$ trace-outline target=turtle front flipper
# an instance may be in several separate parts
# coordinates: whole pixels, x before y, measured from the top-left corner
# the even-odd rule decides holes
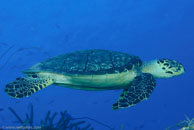
[[[14,98],[18,98],[27,97],[36,92],[52,84],[53,84],[53,80],[51,78],[47,77],[41,78],[36,75],[36,76],[29,77],[31,76],[17,78],[16,80],[6,85],[5,90],[6,93],[8,93],[8,95]]]
[[[136,76],[130,85],[130,87],[125,89],[124,90],[120,96],[120,97],[114,105],[113,103],[113,110],[116,110],[121,108],[125,108],[133,106],[142,101],[148,98],[152,92],[156,85],[156,81],[152,75],[148,73],[143,73],[142,75]]]

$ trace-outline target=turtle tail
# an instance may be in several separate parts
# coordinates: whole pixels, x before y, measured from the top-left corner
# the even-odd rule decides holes
[[[53,79],[52,79],[48,77],[41,78],[37,76],[33,77],[28,76],[24,77],[20,77],[18,78],[14,81],[6,85],[5,90],[6,93],[10,96],[14,98],[18,98],[27,97],[36,92],[52,84],[53,84]]]

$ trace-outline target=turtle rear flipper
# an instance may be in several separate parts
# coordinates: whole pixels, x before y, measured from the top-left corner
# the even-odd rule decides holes
[[[113,110],[116,110],[121,108],[125,108],[133,106],[142,101],[148,98],[152,92],[156,85],[156,81],[152,75],[148,73],[143,73],[142,75],[136,76],[130,85],[130,87],[125,89],[124,90],[120,96],[120,97],[114,105],[113,103]]]
[[[46,78],[41,78],[37,76],[35,77],[26,76],[28,77],[22,77],[18,78],[14,81],[6,85],[5,90],[6,93],[8,93],[8,95],[12,97],[17,98],[27,97],[36,92],[52,84],[53,84],[53,80],[52,79],[48,77]]]

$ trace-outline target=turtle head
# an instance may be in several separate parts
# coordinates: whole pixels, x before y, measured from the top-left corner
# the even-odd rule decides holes
[[[182,64],[174,60],[164,59],[160,59],[156,60],[149,62],[145,64],[143,69],[141,70],[145,73],[150,73],[156,78],[169,78],[175,76],[177,76],[184,73],[185,71],[185,70]]]

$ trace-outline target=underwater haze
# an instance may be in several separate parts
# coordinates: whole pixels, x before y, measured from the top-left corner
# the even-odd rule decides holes
[[[71,117],[70,121],[79,123],[74,123],[76,126],[80,124],[81,130],[88,126],[85,130],[148,130],[164,130],[169,127],[174,125],[185,119],[185,115],[194,118],[194,39],[194,0],[1,0],[0,3],[0,99],[0,129],[6,130],[11,127],[30,125],[29,121],[34,126],[41,126],[40,121],[48,118],[48,110],[52,113],[58,113],[54,122],[53,126],[60,117],[60,112],[68,112],[67,117]],[[101,49],[117,51],[139,56],[142,61],[147,61],[160,58],[173,59],[178,61],[184,65],[186,72],[182,75],[171,78],[163,79],[157,79],[157,85],[148,100],[143,101],[132,107],[116,110],[112,110],[112,105],[119,97],[122,90],[100,91],[89,91],[79,90],[52,85],[26,98],[16,99],[9,96],[4,91],[6,84],[13,81],[18,77],[25,76],[22,72],[35,64],[57,55],[86,49]],[[19,115],[23,122],[17,118],[16,114]],[[25,114],[30,112],[31,118]],[[33,122],[29,119],[33,118]],[[46,130],[51,130],[47,127]],[[176,130],[174,128],[169,130]]]

